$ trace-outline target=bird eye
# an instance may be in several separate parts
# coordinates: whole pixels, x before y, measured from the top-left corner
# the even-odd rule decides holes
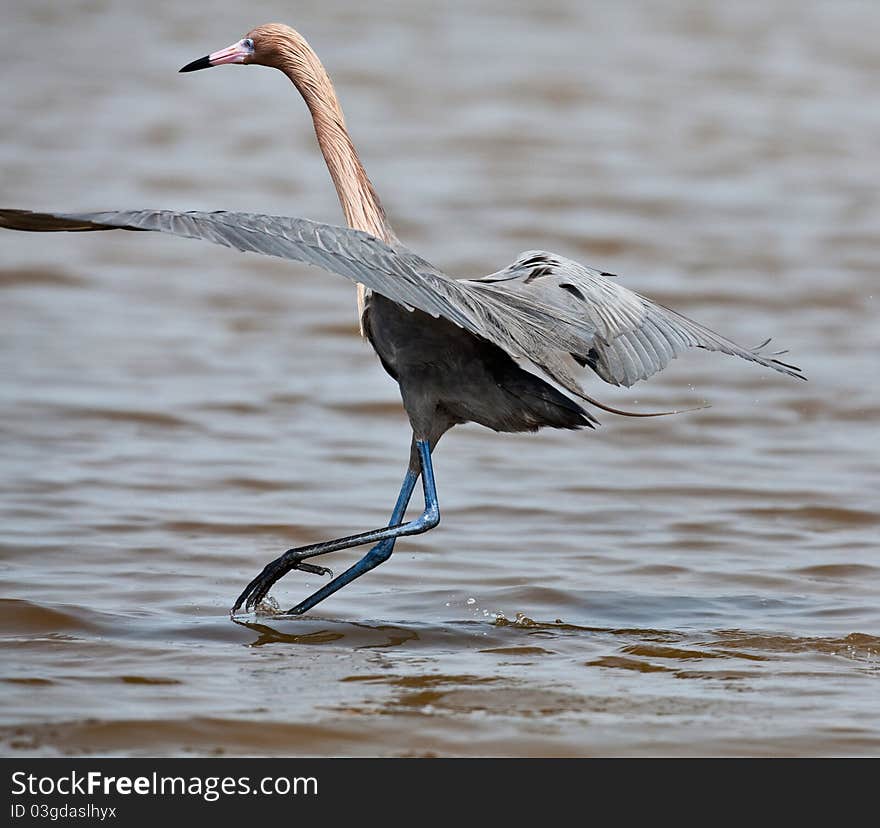
[[[249,49],[252,50],[254,49],[254,43],[253,39],[249,38],[245,38],[242,42],[243,42],[244,46]]]

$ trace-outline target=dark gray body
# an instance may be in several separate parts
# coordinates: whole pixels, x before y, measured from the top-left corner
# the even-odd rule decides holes
[[[470,333],[441,317],[433,317],[418,310],[408,310],[382,296],[374,294],[369,299],[364,316],[364,330],[387,372],[399,383],[403,403],[416,438],[430,441],[432,448],[446,430],[457,424],[474,422],[497,431],[514,432],[535,431],[543,427],[574,429],[592,425],[590,415],[578,404],[538,377],[520,368],[510,356],[499,347]]]

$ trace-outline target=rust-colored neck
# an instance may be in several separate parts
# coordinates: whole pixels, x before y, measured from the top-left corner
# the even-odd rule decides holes
[[[387,221],[384,211],[348,134],[339,102],[329,76],[318,58],[303,38],[289,49],[279,50],[279,68],[290,78],[302,95],[311,113],[318,142],[334,184],[349,227],[370,233],[390,243],[395,237]]]
[[[343,113],[330,78],[317,56],[305,40],[296,33],[297,37],[289,37],[275,44],[276,65],[295,85],[303,97],[311,113],[318,142],[337,192],[340,203],[349,227],[367,232],[390,244],[395,238],[376,193],[360,160],[345,126]],[[363,285],[358,284],[358,315],[363,335],[363,316],[366,304],[367,291]]]

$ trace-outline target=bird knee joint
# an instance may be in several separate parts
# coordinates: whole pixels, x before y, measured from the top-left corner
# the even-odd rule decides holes
[[[440,515],[439,508],[433,506],[425,510],[421,516],[417,519],[416,523],[418,527],[417,531],[422,532],[427,531],[437,526],[440,521]]]

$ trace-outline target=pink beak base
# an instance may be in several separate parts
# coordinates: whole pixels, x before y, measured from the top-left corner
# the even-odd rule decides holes
[[[225,64],[241,64],[252,55],[252,51],[242,40],[190,63],[180,69],[179,72],[190,72]]]

